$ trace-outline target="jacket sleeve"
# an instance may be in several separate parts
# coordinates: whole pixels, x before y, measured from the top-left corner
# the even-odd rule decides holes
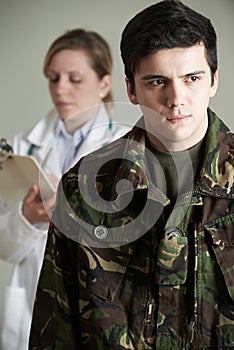
[[[38,240],[46,237],[47,233],[47,229],[41,229],[31,225],[23,216],[21,210],[21,203],[17,202],[12,208],[5,209],[1,207],[0,211],[0,258],[5,260],[8,262],[16,264],[20,263],[29,253],[37,243]]]
[[[58,232],[52,222],[49,229],[47,242],[43,264],[37,289],[32,320],[29,345],[29,349],[54,349],[73,350],[78,349],[79,339],[78,297],[78,288],[76,260],[77,251],[76,244]]]

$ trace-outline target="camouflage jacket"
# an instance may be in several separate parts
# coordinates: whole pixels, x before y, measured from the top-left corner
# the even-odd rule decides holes
[[[209,109],[209,124],[201,169],[191,192],[183,193],[178,199],[167,221],[163,223],[163,210],[170,206],[169,199],[151,183],[145,162],[145,131],[136,125],[127,135],[98,151],[85,157],[63,177],[59,188],[55,213],[50,227],[44,261],[39,282],[34,309],[30,340],[30,349],[83,350],[167,350],[192,349],[197,350],[234,349],[234,197],[233,174],[234,154],[233,135],[218,117]]]

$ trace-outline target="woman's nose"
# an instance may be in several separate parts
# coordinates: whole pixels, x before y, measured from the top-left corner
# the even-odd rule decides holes
[[[60,78],[57,83],[55,87],[56,92],[59,94],[61,94],[67,92],[69,88],[69,84],[67,80],[63,78]]]

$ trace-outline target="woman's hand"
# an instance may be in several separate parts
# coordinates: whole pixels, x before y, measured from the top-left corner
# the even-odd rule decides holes
[[[40,189],[38,185],[33,185],[29,190],[24,199],[23,204],[22,211],[24,216],[32,225],[39,222],[49,222],[55,205],[56,196],[56,192],[51,195],[51,196],[47,198],[42,200],[40,192]]]

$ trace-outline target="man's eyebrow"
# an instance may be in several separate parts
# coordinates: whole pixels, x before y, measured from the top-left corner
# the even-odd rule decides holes
[[[168,79],[168,77],[162,75],[154,74],[149,74],[147,75],[146,75],[142,77],[141,76],[141,80],[145,80],[162,79]],[[201,70],[197,70],[199,71],[196,71],[184,74],[178,77],[181,78],[188,77],[196,75],[205,74],[205,71]]]
[[[146,75],[142,77],[141,76],[141,80],[146,80],[161,79],[165,79],[167,78],[161,75],[149,74],[150,75]]]
[[[196,71],[182,75],[181,77],[188,77],[196,75],[204,74],[207,73],[203,70],[199,70],[197,71]]]

